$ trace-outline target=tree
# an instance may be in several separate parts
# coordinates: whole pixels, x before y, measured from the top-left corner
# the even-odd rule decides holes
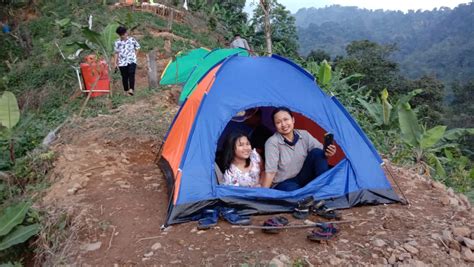
[[[319,63],[323,61],[323,60],[330,61],[331,58],[329,54],[325,51],[321,49],[316,49],[318,50],[312,50],[308,55],[306,59],[308,61],[313,61],[319,64]]]
[[[417,89],[421,89],[424,91],[412,99],[414,108],[418,109],[418,113],[421,117],[421,121],[428,124],[428,126],[432,126],[440,124],[441,122],[443,112],[444,84],[439,80],[432,76],[423,76],[422,78],[409,82],[408,83],[408,88]]]
[[[255,38],[253,42],[256,47],[263,48],[266,43],[267,52],[276,53],[284,56],[293,57],[297,57],[298,43],[297,44],[298,38],[296,32],[295,19],[285,7],[274,0],[270,1],[266,0],[262,2],[269,5],[268,7],[271,12],[269,14],[269,26],[271,33],[271,42],[270,46],[265,40],[269,37],[265,33],[265,13],[261,5],[257,6],[254,12],[251,24],[255,29]]]
[[[337,66],[343,69],[345,75],[348,76],[357,73],[365,75],[361,80],[361,84],[365,85],[377,95],[385,88],[393,88],[392,85],[397,76],[399,71],[397,63],[396,63],[389,58],[396,49],[395,45],[382,45],[367,40],[353,41],[346,47],[347,57],[339,61]],[[403,92],[394,92],[397,94]]]

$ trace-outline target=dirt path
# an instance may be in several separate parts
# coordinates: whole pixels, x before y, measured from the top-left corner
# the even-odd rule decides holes
[[[59,141],[53,149],[59,156],[56,162],[53,176],[54,182],[44,201],[47,205],[66,206],[74,210],[79,217],[83,228],[73,246],[74,254],[67,262],[100,265],[119,264],[177,266],[202,265],[220,266],[244,264],[267,264],[271,261],[285,265],[296,263],[319,265],[374,264],[401,263],[447,265],[474,264],[465,259],[472,259],[472,252],[464,245],[465,241],[459,235],[474,240],[474,223],[472,210],[468,209],[464,199],[445,190],[440,184],[428,182],[420,176],[395,167],[395,172],[401,177],[399,182],[411,202],[412,206],[388,205],[359,207],[342,211],[344,219],[369,219],[369,221],[342,225],[340,235],[333,241],[320,244],[306,240],[307,229],[288,230],[275,235],[267,235],[257,230],[232,229],[226,222],[220,222],[217,228],[207,231],[197,231],[193,222],[173,226],[163,231],[159,230],[165,219],[168,202],[164,180],[160,171],[153,162],[157,147],[177,108],[168,98],[169,93],[158,93],[135,103],[122,106],[110,115],[75,122],[63,130]],[[254,224],[260,224],[269,216],[257,216],[253,218]],[[314,221],[320,221],[318,217],[310,217]],[[287,218],[297,223],[288,213]]]

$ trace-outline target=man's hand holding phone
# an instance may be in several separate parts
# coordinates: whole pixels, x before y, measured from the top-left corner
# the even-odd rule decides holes
[[[324,137],[324,145],[323,149],[326,157],[328,158],[333,156],[335,155],[337,150],[335,145],[333,143],[333,139],[334,137],[332,133],[326,133]]]

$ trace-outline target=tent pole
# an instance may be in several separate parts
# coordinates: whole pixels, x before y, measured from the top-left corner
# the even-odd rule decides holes
[[[401,193],[404,201],[401,202],[402,205],[411,205],[408,199],[404,193],[404,192],[400,187],[397,181],[398,177],[399,176],[394,175],[393,173],[390,165],[384,162],[383,164],[385,168],[389,174],[396,185],[398,189]]]

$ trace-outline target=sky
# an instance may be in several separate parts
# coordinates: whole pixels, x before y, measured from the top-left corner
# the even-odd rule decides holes
[[[416,10],[420,9],[425,10],[432,10],[433,8],[446,7],[453,8],[462,3],[469,3],[474,0],[387,0],[383,1],[377,0],[308,0],[278,0],[278,2],[282,4],[294,14],[301,8],[305,8],[314,7],[319,8],[335,4],[343,6],[357,6],[361,8],[371,9],[400,10],[405,12],[411,9]],[[258,4],[258,0],[247,0],[245,10],[248,14],[255,8],[255,4]],[[250,4],[254,3],[253,8]]]

